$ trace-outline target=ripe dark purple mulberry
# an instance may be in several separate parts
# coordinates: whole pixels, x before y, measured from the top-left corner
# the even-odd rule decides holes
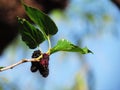
[[[31,72],[36,72],[38,70],[39,66],[39,62],[31,62]],[[33,52],[32,57],[32,58],[36,58],[40,56],[41,55],[41,51],[39,50],[37,50]]]

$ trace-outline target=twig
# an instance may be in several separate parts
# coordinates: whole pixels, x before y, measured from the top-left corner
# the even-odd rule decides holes
[[[4,67],[0,69],[0,72],[10,69],[13,69],[14,67],[19,65],[23,63],[30,62],[35,62],[37,60],[33,59],[22,59],[22,60],[16,63],[9,66]]]

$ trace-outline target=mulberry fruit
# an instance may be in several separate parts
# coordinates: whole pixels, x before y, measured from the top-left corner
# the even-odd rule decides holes
[[[44,77],[47,77],[49,74],[49,66],[48,68],[49,62],[49,55],[44,53],[43,56],[44,57],[40,60],[39,65],[39,70],[40,74]]]
[[[39,62],[31,62],[31,72],[36,72],[38,70],[39,66]],[[40,56],[41,55],[41,51],[39,50],[37,50],[33,52],[32,57],[32,58],[36,58]]]

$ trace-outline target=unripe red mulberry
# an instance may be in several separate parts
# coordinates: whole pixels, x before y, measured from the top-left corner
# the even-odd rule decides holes
[[[40,63],[39,70],[40,72],[43,77],[47,77],[49,74],[49,67],[48,69],[49,61],[49,55],[44,53],[43,56],[44,57],[40,60],[39,65]]]

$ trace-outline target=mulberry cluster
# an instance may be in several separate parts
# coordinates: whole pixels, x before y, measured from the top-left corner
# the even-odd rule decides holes
[[[32,72],[36,72],[38,69],[40,73],[43,77],[47,77],[49,74],[49,66],[48,68],[49,62],[49,55],[45,53],[44,53],[42,58],[41,58],[39,62],[31,62],[32,66],[31,64],[31,70]],[[36,58],[40,56],[42,54],[40,50],[37,50],[33,52],[32,57],[32,58]]]

